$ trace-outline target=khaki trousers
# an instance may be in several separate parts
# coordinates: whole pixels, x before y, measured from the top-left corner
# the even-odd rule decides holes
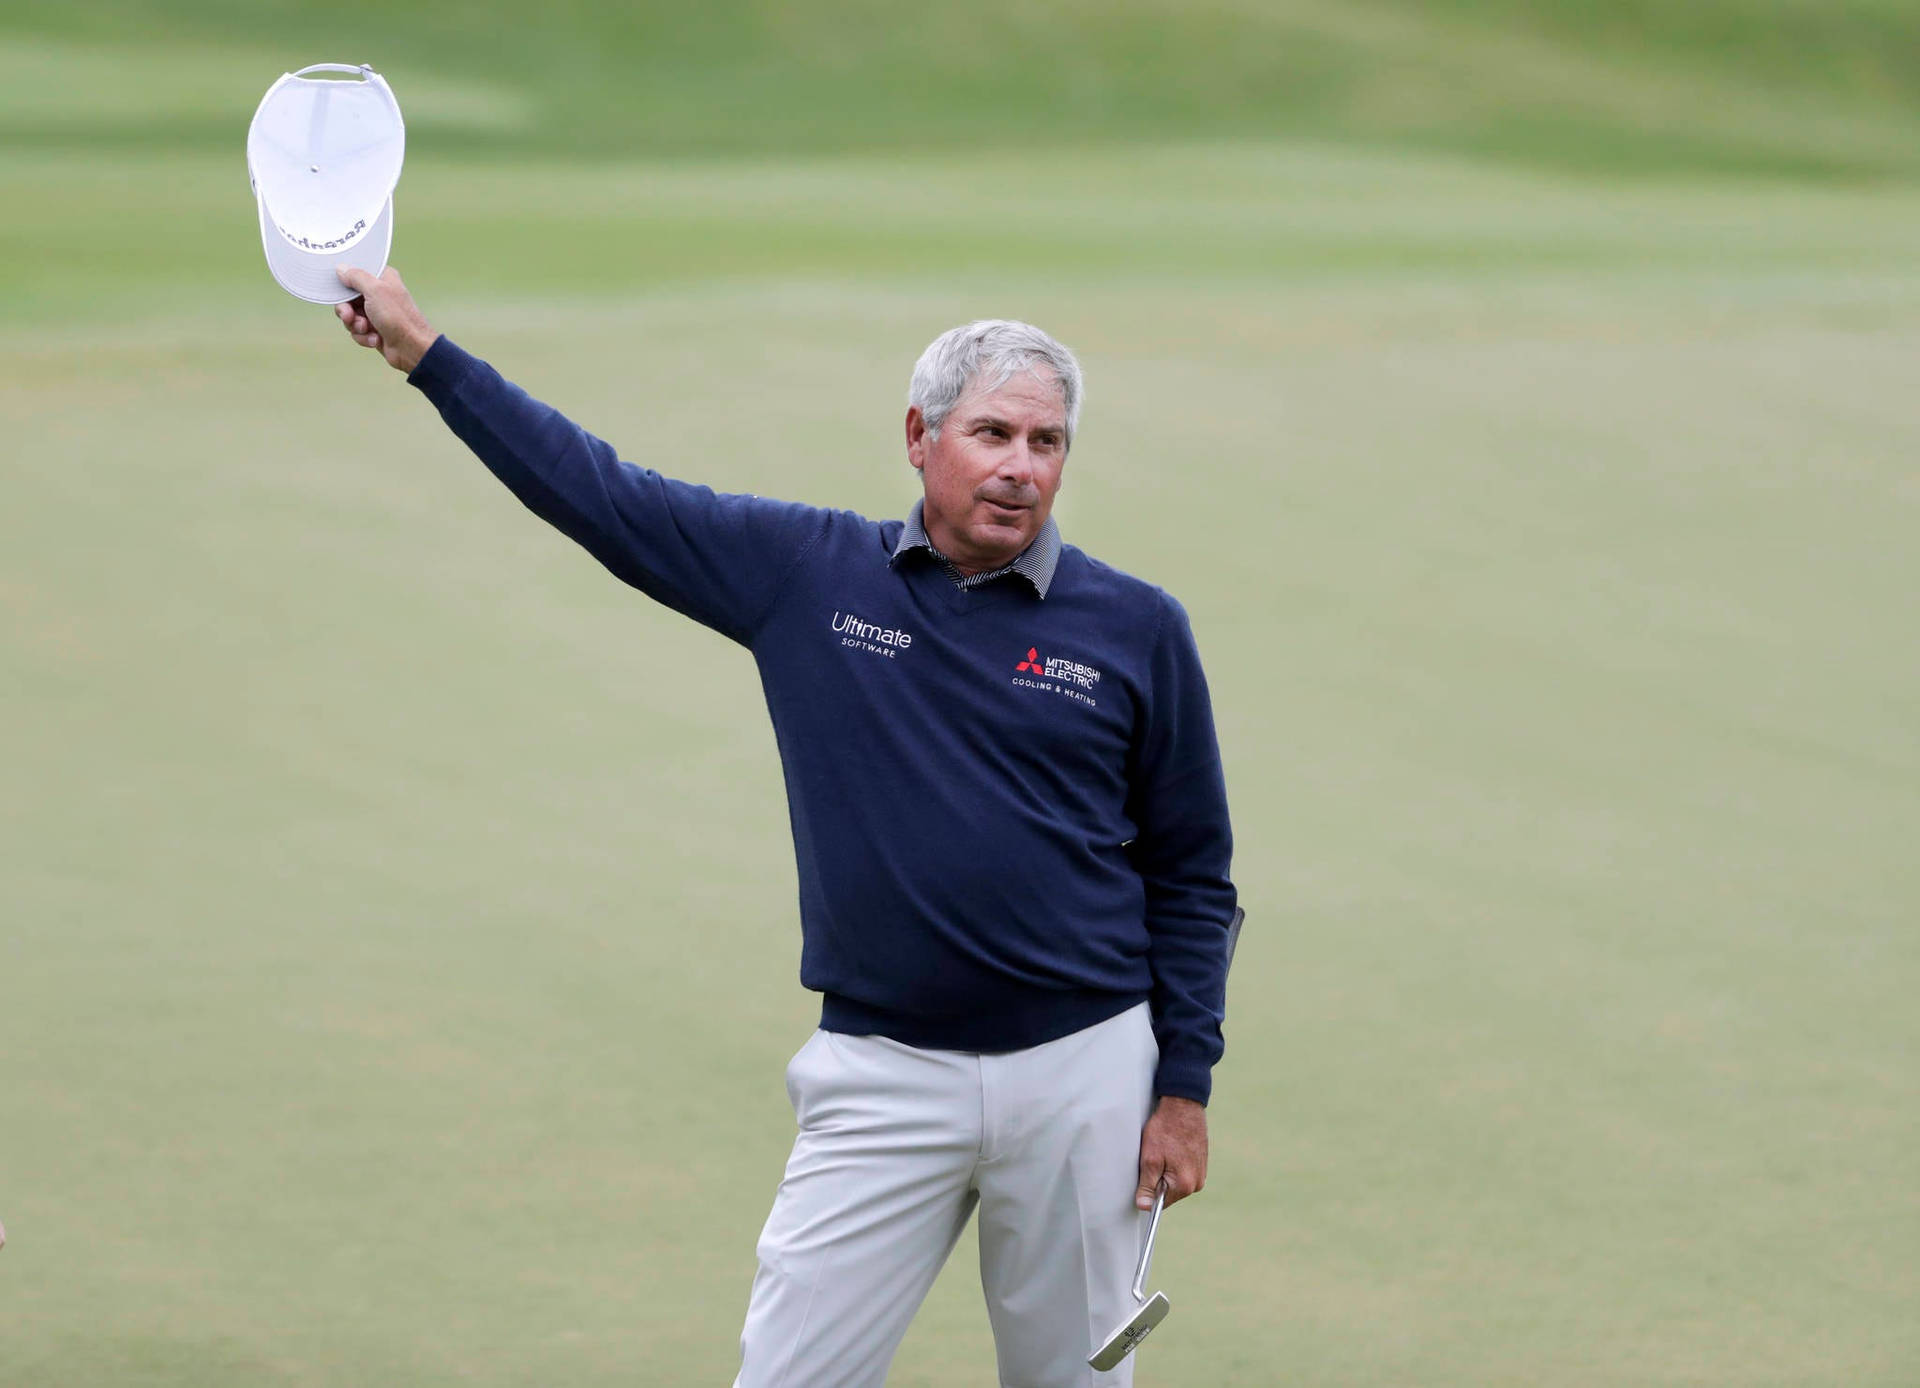
[[[1104,1375],[1088,1368],[1085,1357],[1134,1309],[1129,1290],[1146,1218],[1133,1207],[1141,1130],[1150,1111],[1157,1050],[1146,1003],[1102,1023],[1025,1051],[997,1054],[921,1050],[882,1038],[816,1031],[788,1066],[787,1085],[800,1129],[757,1250],[759,1263],[742,1337],[742,1365],[735,1388],[877,1388],[927,1291],[977,1205],[980,1215],[981,1274],[1003,1388],[1059,1388],[1131,1384],[1132,1358]]]

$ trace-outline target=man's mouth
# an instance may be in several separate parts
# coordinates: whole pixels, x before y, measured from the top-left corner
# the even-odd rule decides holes
[[[1027,504],[1009,503],[991,498],[983,498],[984,503],[993,511],[1004,517],[1016,517],[1031,509]]]

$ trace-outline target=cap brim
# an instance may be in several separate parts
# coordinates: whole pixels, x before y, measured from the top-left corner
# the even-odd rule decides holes
[[[315,304],[339,304],[357,297],[354,291],[341,283],[335,272],[338,267],[357,267],[377,276],[385,268],[391,244],[394,200],[389,196],[373,226],[350,247],[336,252],[311,252],[293,245],[279,231],[268,212],[264,199],[257,199],[262,241],[270,271],[284,290],[298,298]]]

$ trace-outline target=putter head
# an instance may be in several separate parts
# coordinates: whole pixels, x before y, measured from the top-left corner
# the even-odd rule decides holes
[[[1144,1340],[1148,1334],[1164,1320],[1170,1310],[1170,1301],[1164,1292],[1155,1292],[1139,1306],[1131,1318],[1115,1329],[1087,1360],[1091,1367],[1102,1371],[1114,1368]]]

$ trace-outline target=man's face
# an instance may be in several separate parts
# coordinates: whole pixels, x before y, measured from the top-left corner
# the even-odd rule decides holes
[[[933,545],[965,573],[984,572],[1007,564],[1031,543],[1049,516],[1066,457],[1067,427],[1061,388],[1051,372],[1017,371],[991,392],[972,385],[948,414],[937,440],[930,436],[918,407],[908,409],[906,427],[909,460],[922,475],[925,497],[922,519]]]

